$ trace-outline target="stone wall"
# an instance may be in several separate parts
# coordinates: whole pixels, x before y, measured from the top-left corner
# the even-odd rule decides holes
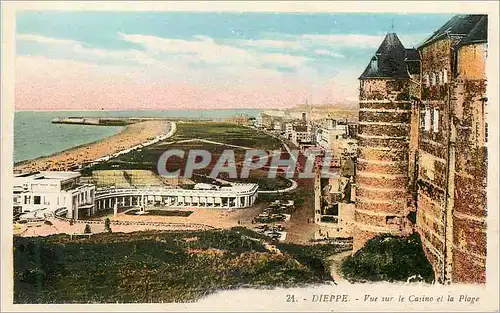
[[[458,74],[454,91],[454,119],[457,133],[456,140],[456,156],[454,206],[453,217],[453,261],[452,282],[484,283],[486,278],[485,270],[486,262],[486,233],[487,201],[486,192],[487,170],[486,128],[485,119],[486,92],[485,61],[486,51],[483,44],[476,44],[461,47],[458,53]]]
[[[360,249],[366,241],[379,234],[386,233],[401,235],[405,232],[408,203],[408,155],[411,108],[409,97],[409,79],[365,79],[361,81],[359,122],[358,131],[358,153],[356,177],[357,190],[356,199],[354,242],[354,251]]]
[[[446,241],[451,241],[451,236],[446,236],[447,221],[446,208],[446,199],[448,190],[447,171],[449,155],[449,103],[452,74],[453,56],[451,49],[452,41],[447,38],[430,44],[422,49],[421,71],[423,79],[421,87],[421,100],[419,107],[418,156],[417,191],[417,229],[421,236],[425,252],[435,270],[437,281],[445,281]],[[422,124],[426,122],[430,124],[426,127]],[[443,75],[440,80],[439,75]],[[427,119],[426,114],[430,115]]]
[[[468,45],[460,48],[457,53],[451,48],[454,43],[454,38],[447,38],[428,45],[422,49],[422,76],[429,76],[430,84],[423,82],[419,107],[419,122],[417,158],[418,177],[417,182],[417,230],[421,235],[425,252],[435,271],[437,280],[444,283],[449,282],[481,283],[485,281],[486,241],[486,178],[487,166],[485,109],[486,97],[485,68],[486,50],[483,44]],[[431,116],[426,120],[432,124],[426,128],[420,123],[425,116],[426,109]],[[434,81],[431,75],[436,75]],[[436,111],[439,116],[435,118]]]

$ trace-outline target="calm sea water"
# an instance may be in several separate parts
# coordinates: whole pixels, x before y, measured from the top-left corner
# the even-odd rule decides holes
[[[47,156],[76,146],[89,143],[100,140],[113,135],[121,131],[123,127],[107,126],[95,126],[52,124],[51,120],[57,117],[79,116],[92,117],[169,117],[192,118],[200,117],[211,118],[223,118],[245,114],[256,117],[260,110],[251,110],[239,109],[237,110],[193,110],[171,111],[56,111],[47,111],[43,112],[37,111],[27,111],[15,112],[14,123],[14,162],[28,160],[43,156]]]

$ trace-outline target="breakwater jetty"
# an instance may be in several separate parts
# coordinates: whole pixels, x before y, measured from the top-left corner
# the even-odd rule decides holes
[[[55,118],[50,121],[54,124],[70,124],[85,125],[108,126],[124,126],[140,122],[149,121],[210,121],[214,120],[213,118],[195,117],[186,118],[174,117],[59,117]]]

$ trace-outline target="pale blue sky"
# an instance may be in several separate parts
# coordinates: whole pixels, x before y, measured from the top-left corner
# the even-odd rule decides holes
[[[85,80],[84,66],[92,68],[87,80],[95,80],[96,65],[106,69],[106,75],[133,76],[140,70],[140,80],[146,81],[165,80],[171,83],[195,84],[204,90],[215,85],[230,89],[232,84],[242,87],[269,81],[276,85],[273,94],[286,93],[292,83],[307,89],[306,96],[310,101],[324,103],[346,99],[352,100],[356,97],[357,79],[387,32],[391,30],[391,24],[405,46],[410,47],[417,45],[448,20],[453,14],[369,14],[347,13],[325,14],[255,13],[123,12],[59,12],[22,12],[17,14],[17,55],[25,66],[44,63],[56,66],[66,62],[79,65],[77,73],[69,68],[67,75],[78,75],[80,81]],[[23,67],[20,71],[22,81],[36,78],[36,70]],[[41,64],[43,71],[50,71],[46,64]],[[278,92],[281,83],[284,87]]]

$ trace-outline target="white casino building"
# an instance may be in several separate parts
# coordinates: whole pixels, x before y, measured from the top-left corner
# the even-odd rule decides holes
[[[78,218],[79,211],[84,210],[93,210],[95,197],[95,186],[91,184],[81,184],[79,181],[81,174],[77,172],[41,171],[43,172],[33,172],[14,175],[14,211],[20,213],[32,212],[42,210],[47,213],[53,213],[56,209],[67,208],[67,216],[71,218]]]
[[[79,184],[81,174],[77,172],[36,172],[16,175],[14,181],[14,210],[23,213],[41,210],[48,213],[55,212],[66,214],[67,218],[78,219],[83,216],[90,216],[101,210],[117,207],[122,208],[150,206],[201,208],[219,208],[223,209],[244,208],[253,205],[257,198],[258,184],[250,184],[234,183],[229,186],[220,187],[207,184],[196,184],[194,189],[185,189],[178,187],[119,188],[96,189],[93,184]]]

